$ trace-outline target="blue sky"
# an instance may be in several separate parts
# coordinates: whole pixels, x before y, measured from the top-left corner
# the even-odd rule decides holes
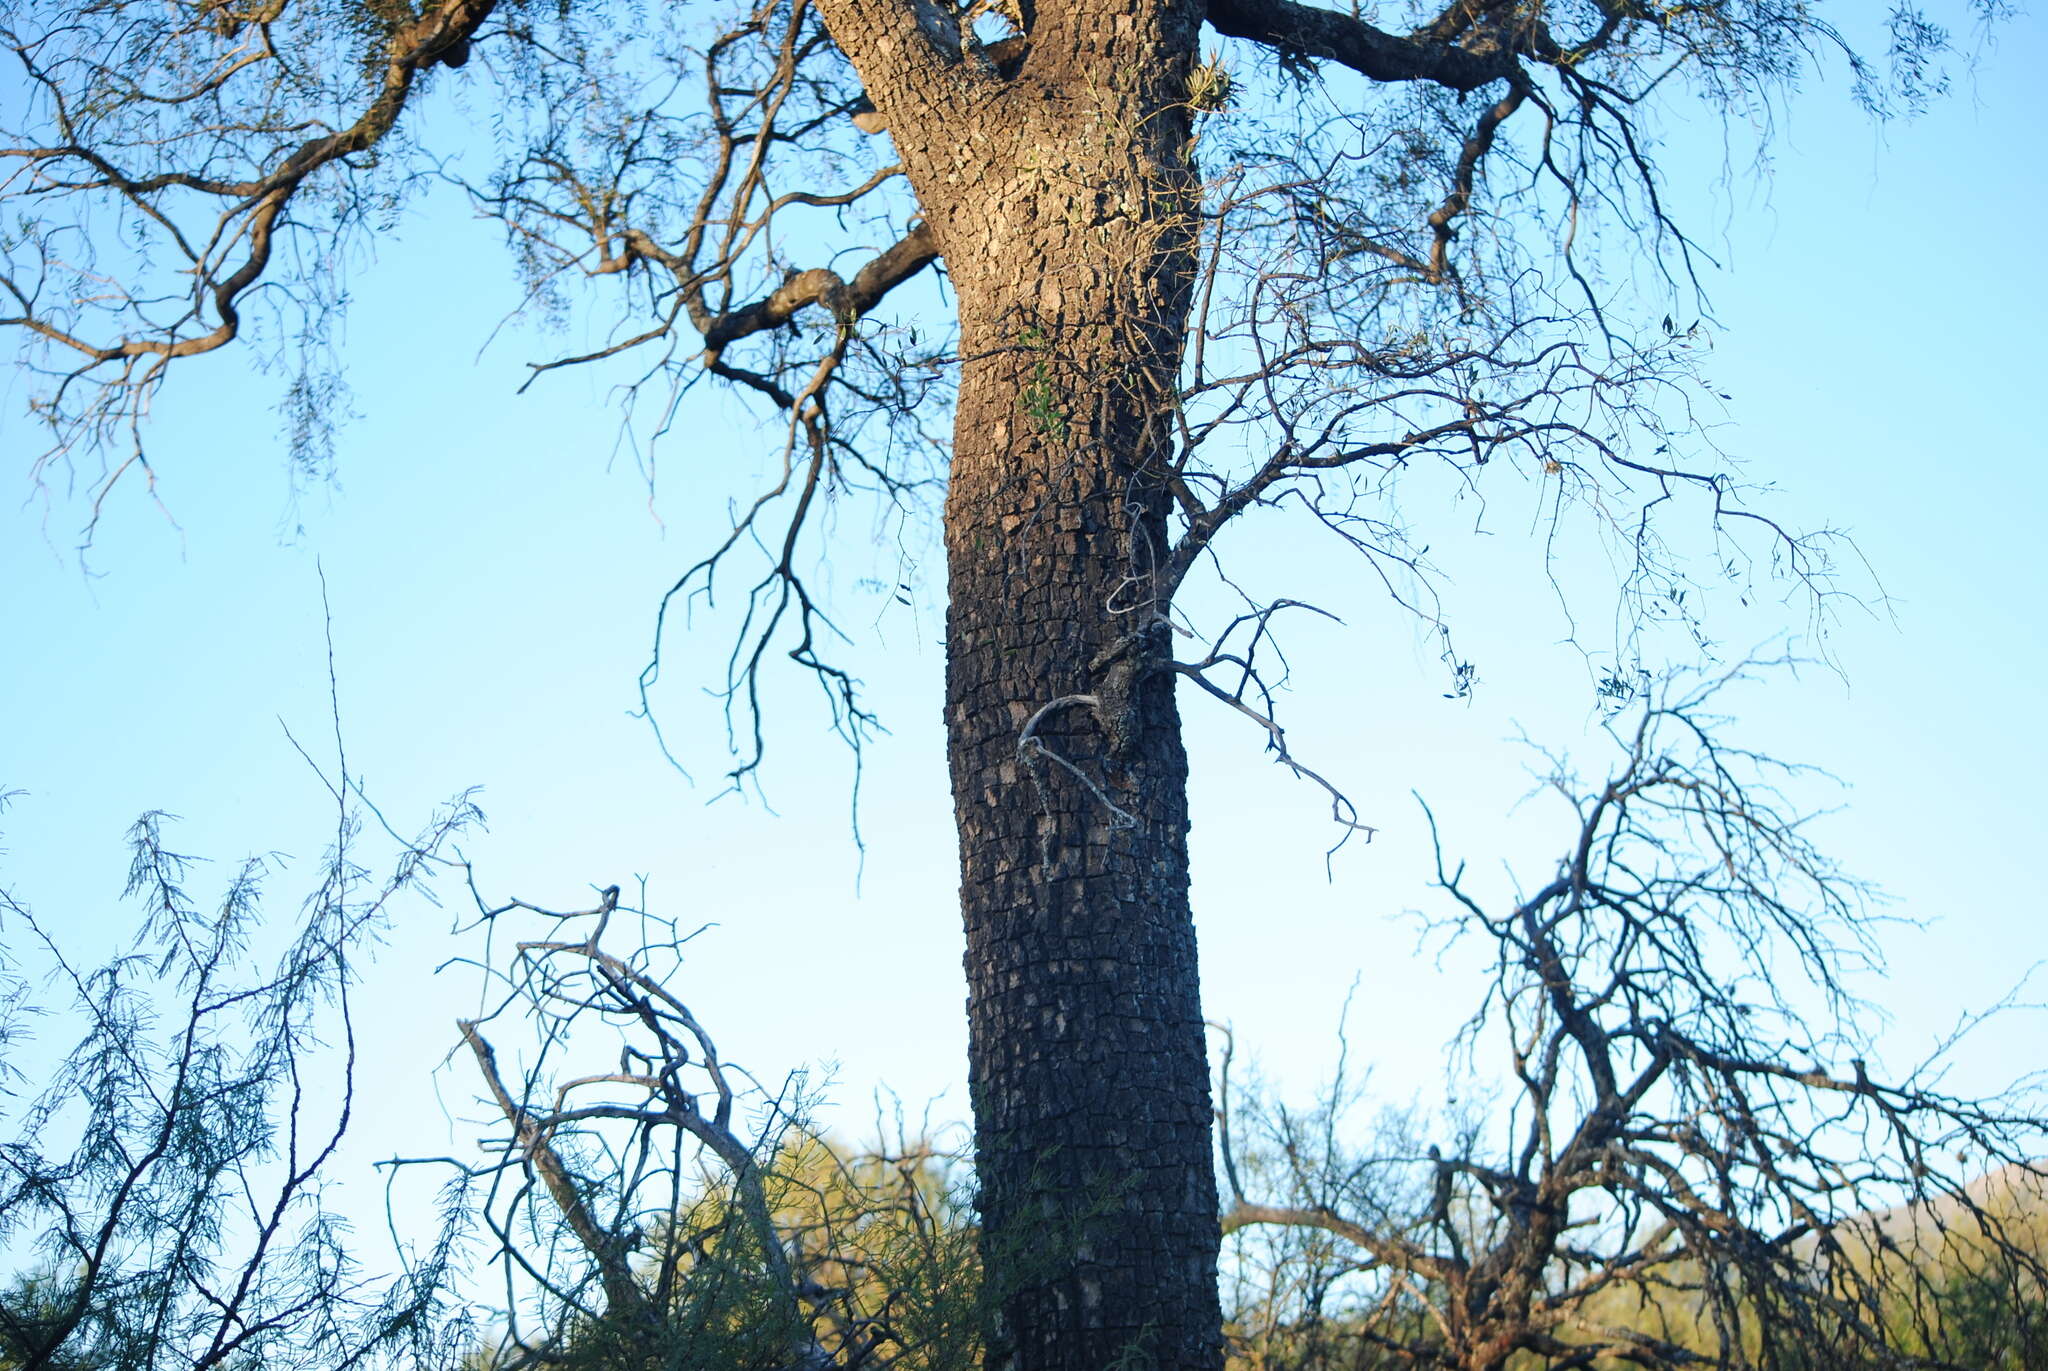
[[[272,406],[280,384],[226,357],[190,370],[159,404],[151,437],[173,525],[131,485],[113,501],[86,576],[72,553],[81,504],[31,498],[23,468],[38,438],[8,389],[0,422],[18,493],[0,512],[0,785],[24,791],[4,820],[8,885],[85,946],[109,946],[123,927],[121,832],[142,809],[180,813],[183,847],[227,863],[256,850],[318,855],[327,801],[282,731],[325,739],[327,682],[318,565],[325,570],[351,767],[398,822],[476,784],[492,830],[466,846],[489,890],[565,907],[644,872],[654,905],[686,922],[711,921],[682,989],[728,1053],[764,1077],[829,1062],[844,1129],[859,1133],[879,1082],[955,1121],[966,1114],[955,872],[940,720],[939,605],[893,601],[899,550],[854,548],[836,561],[843,616],[870,644],[856,663],[892,732],[870,751],[862,798],[865,858],[848,837],[850,760],[796,679],[780,685],[762,802],[713,798],[722,754],[693,688],[714,682],[725,640],[709,633],[672,642],[670,701],[697,784],[669,770],[631,710],[657,598],[773,454],[736,401],[705,400],[668,456],[656,520],[632,462],[615,459],[613,414],[597,377],[568,372],[515,397],[525,363],[562,345],[512,326],[484,346],[516,288],[490,230],[449,196],[430,199],[353,277],[344,348],[359,417],[341,431],[337,479],[293,501]],[[1738,697],[1744,742],[1830,768],[1851,784],[1824,830],[1831,850],[1927,927],[1892,929],[1893,978],[1865,988],[1895,1013],[1885,1052],[1905,1063],[1967,1008],[1997,998],[2048,952],[2037,890],[2048,751],[2042,736],[2048,477],[2037,420],[2048,265],[2030,240],[2048,208],[2042,120],[2029,81],[2048,59],[2044,25],[2021,18],[1946,102],[1922,119],[1877,129],[1820,82],[1783,111],[1768,178],[1676,185],[1718,256],[1714,373],[1732,400],[1718,441],[1779,489],[1772,506],[1790,524],[1848,529],[1892,600],[1889,613],[1845,615],[1832,643],[1840,674],[1815,669]],[[1411,789],[1429,796],[1454,852],[1537,879],[1567,833],[1530,790],[1519,731],[1603,766],[1585,673],[1510,508],[1437,550],[1464,652],[1481,670],[1474,700],[1448,701],[1425,636],[1278,526],[1243,536],[1232,554],[1334,589],[1350,623],[1297,634],[1289,737],[1313,766],[1344,782],[1380,836],[1324,867],[1327,806],[1268,762],[1243,722],[1187,699],[1206,1004],[1280,1079],[1308,1088],[1333,1061],[1337,1015],[1355,980],[1352,1040],[1392,1099],[1438,1089],[1442,1041],[1477,989],[1417,943],[1429,856]],[[360,1156],[464,1147],[478,1134],[466,1075],[431,1077],[476,986],[430,970],[458,950],[446,914],[421,908],[396,930],[372,980],[371,1057],[381,1081],[361,1126]],[[1959,1058],[1957,1082],[1981,1089],[2040,1066],[2048,1023],[2020,1014],[1987,1027]],[[1804,626],[1800,611],[1770,604],[1715,621],[1730,654]],[[1676,129],[1671,167],[1714,167],[1717,132]],[[911,546],[929,582],[936,552]]]

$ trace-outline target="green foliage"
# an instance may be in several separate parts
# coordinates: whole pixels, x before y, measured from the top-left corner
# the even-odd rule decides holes
[[[2014,1260],[1959,1242],[1939,1256],[1921,1254],[1919,1270],[1895,1272],[1894,1295],[1883,1310],[1881,1341],[1812,1307],[1765,1309],[1759,1300],[1744,1315],[1745,1324],[1763,1335],[1750,1338],[1741,1364],[1791,1371],[1860,1371],[1882,1367],[1966,1368],[1970,1371],[2048,1371],[2048,1291],[2028,1264],[2048,1257],[2048,1248],[2038,1246]],[[1442,1344],[1431,1328],[1424,1284],[1408,1290],[1381,1286],[1375,1300],[1359,1301],[1344,1283],[1360,1271],[1337,1244],[1319,1235],[1240,1233],[1227,1331],[1230,1371],[1382,1371],[1431,1365]],[[1654,1365],[1716,1364],[1715,1339],[1695,1303],[1696,1278],[1679,1276],[1658,1299],[1615,1302],[1601,1312],[1601,1321],[1670,1340],[1671,1357]],[[1560,1361],[1524,1351],[1508,1359],[1506,1371],[1548,1371]],[[1567,1364],[1616,1371],[1630,1364],[1604,1356],[1588,1363],[1567,1357]],[[2048,1212],[2028,1218],[2036,1234],[2048,1229]]]
[[[473,1356],[476,1371],[546,1362],[549,1366],[609,1371],[785,1371],[794,1346],[810,1347],[811,1367],[889,1367],[904,1371],[965,1371],[980,1362],[981,1315],[974,1229],[950,1161],[921,1143],[891,1152],[844,1153],[823,1138],[793,1127],[762,1160],[758,1174],[798,1300],[764,1249],[731,1176],[709,1175],[674,1215],[640,1234],[631,1262],[640,1299],[590,1310],[574,1287],[529,1306],[530,1319]]]
[[[2048,1294],[2037,1281],[2003,1263],[1953,1272],[1941,1284],[1934,1302],[1940,1320],[1927,1351],[1949,1362],[1986,1371],[2048,1371]]]
[[[982,1322],[974,1228],[952,1159],[901,1129],[894,1149],[846,1155],[810,1129],[799,1083],[772,1097],[723,1056],[683,999],[683,949],[693,935],[654,913],[623,904],[614,885],[589,909],[557,911],[518,901],[480,910],[482,926],[517,917],[541,920],[554,936],[518,938],[487,975],[497,1001],[457,1029],[507,1136],[484,1141],[485,1162],[472,1166],[443,1157],[406,1165],[454,1166],[450,1231],[482,1230],[498,1290],[476,1371],[548,1366],[729,1371],[861,1366],[946,1371],[976,1362]],[[523,1067],[515,1078],[502,1066],[516,1054]]]
[[[1229,109],[1234,102],[1236,91],[1234,82],[1219,53],[1212,53],[1208,60],[1191,67],[1188,79],[1188,102],[1191,109],[1201,113],[1213,113]]]
[[[465,799],[439,814],[378,879],[359,863],[356,815],[345,805],[317,885],[273,960],[256,951],[277,932],[265,922],[264,893],[279,863],[255,857],[232,869],[216,901],[203,905],[187,892],[197,860],[167,846],[168,815],[145,814],[128,835],[133,858],[125,894],[140,909],[132,944],[97,967],[79,966],[25,902],[0,889],[0,932],[56,993],[31,999],[26,968],[0,966],[0,1001],[11,1069],[36,1087],[0,1097],[0,1248],[20,1271],[0,1294],[0,1365],[11,1371],[140,1371],[269,1367],[342,1368],[401,1353],[416,1363],[435,1355],[448,1331],[435,1287],[446,1253],[434,1253],[397,1281],[370,1278],[349,1253],[346,1227],[320,1195],[350,1117],[355,1065],[349,1015],[359,965],[393,901],[415,888],[432,853],[480,815]],[[31,1014],[44,1033],[25,1032]]]
[[[1056,444],[1065,443],[1069,433],[1069,418],[1064,394],[1054,375],[1052,342],[1044,331],[1036,326],[1026,326],[1019,335],[1019,342],[1024,349],[1037,355],[1019,396],[1019,406],[1038,432]]]

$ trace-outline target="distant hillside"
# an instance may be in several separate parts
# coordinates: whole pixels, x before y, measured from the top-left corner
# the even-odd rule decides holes
[[[1978,1371],[2048,1371],[2048,1209],[2048,1163],[2008,1165],[1972,1180],[1958,1190],[1843,1220],[1831,1229],[1838,1265],[1831,1272],[1822,1235],[1811,1233],[1794,1244],[1793,1253],[1811,1266],[1813,1282],[1832,1286],[1832,1296],[1861,1311],[1875,1301],[1895,1346],[1912,1356]],[[1655,1288],[1609,1288],[1580,1308],[1584,1325],[1633,1329],[1712,1357],[1718,1343],[1696,1262],[1665,1267]],[[1834,1340],[1821,1328],[1807,1357],[1812,1368],[1848,1371],[1849,1364],[1836,1359]],[[1758,1345],[1752,1310],[1742,1318],[1744,1348],[1754,1356]]]
[[[1991,1251],[2002,1240],[2048,1261],[2048,1162],[2010,1164],[1975,1178],[1953,1194],[1942,1194],[1854,1219],[1837,1228],[1845,1243],[1850,1234],[1860,1233],[1862,1243],[1909,1253],[1923,1259],[1932,1256],[1961,1257],[1972,1251]]]

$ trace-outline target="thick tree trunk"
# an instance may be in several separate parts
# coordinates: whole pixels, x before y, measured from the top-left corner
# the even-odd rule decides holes
[[[1198,1368],[1218,1365],[1217,1206],[1211,1167],[1210,1104],[1187,871],[1186,765],[1170,676],[1147,669],[1169,649],[1148,575],[1167,528],[1156,468],[1165,454],[1154,388],[1163,359],[1115,332],[1023,298],[1044,287],[1029,259],[1016,262],[1018,295],[1001,314],[973,321],[987,352],[965,369],[947,515],[949,748],[960,842],[974,1104],[986,1267],[1000,1310],[995,1366],[1096,1371],[1111,1365]],[[1100,306],[1107,281],[1066,293],[1080,312]]]
[[[955,57],[908,0],[824,0],[828,19],[895,138],[941,250],[960,307],[963,364],[947,510],[949,751],[959,832],[984,1267],[995,1314],[990,1366],[1010,1371],[1102,1371],[1110,1366],[1199,1371],[1221,1365],[1208,1071],[1188,889],[1186,763],[1167,661],[1166,588],[1154,575],[1167,549],[1173,401],[1194,268],[1196,190],[1185,85],[1199,30],[1200,8],[1151,0],[1042,1],[1031,14],[1021,70],[1002,70],[971,46]]]

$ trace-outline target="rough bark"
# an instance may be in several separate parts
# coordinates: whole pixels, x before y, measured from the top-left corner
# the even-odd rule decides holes
[[[1221,1357],[1215,1266],[1220,1231],[1210,1151],[1211,1106],[1188,887],[1186,761],[1165,655],[1164,586],[1173,396],[1193,267],[1194,175],[1185,83],[1201,20],[1197,7],[1121,2],[1038,7],[1013,70],[900,3],[828,5],[830,22],[896,139],[959,298],[963,361],[947,511],[949,751],[959,832],[983,1257],[994,1312],[990,1366],[1025,1371],[1218,1367]]]

